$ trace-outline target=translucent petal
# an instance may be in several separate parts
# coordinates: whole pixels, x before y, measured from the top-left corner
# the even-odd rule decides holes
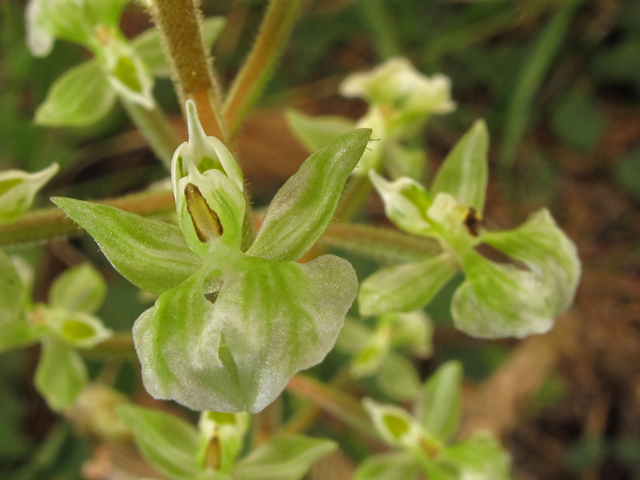
[[[54,307],[77,312],[94,313],[99,309],[103,302],[106,295],[107,286],[99,272],[88,263],[85,263],[66,271],[57,278],[52,285],[49,294],[49,303]]]
[[[38,172],[30,174],[20,170],[7,170],[0,173],[0,225],[6,223],[13,221],[29,210],[38,191],[58,172],[59,168],[57,163],[53,163],[48,167]]]

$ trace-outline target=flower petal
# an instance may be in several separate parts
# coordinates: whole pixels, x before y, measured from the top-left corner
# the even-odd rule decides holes
[[[437,257],[429,258],[418,263],[400,265],[380,270],[368,278],[362,283],[358,298],[361,314],[366,316],[381,314],[388,312],[407,312],[422,308],[429,303],[435,295],[457,272],[458,268],[450,255],[446,253]]]
[[[173,399],[193,409],[232,412],[245,410],[254,413],[263,409],[277,397],[295,373],[319,363],[332,348],[357,289],[355,274],[349,262],[327,254],[307,264],[281,263],[238,254],[229,260],[234,264],[222,274],[223,284],[214,305],[203,296],[203,282],[210,272],[205,269],[198,272],[180,286],[161,295],[155,305],[138,319],[134,327],[134,339],[143,369],[144,386],[156,398]]]

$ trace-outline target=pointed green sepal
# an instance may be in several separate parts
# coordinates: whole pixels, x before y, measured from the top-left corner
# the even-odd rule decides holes
[[[35,385],[37,389],[44,398],[51,409],[59,411],[71,406],[88,381],[88,374],[85,364],[76,351],[70,346],[54,337],[47,337],[43,339],[41,356],[35,374]]]
[[[116,99],[116,94],[108,82],[96,61],[91,60],[69,70],[54,82],[45,100],[37,109],[35,115],[35,122],[40,125],[53,126],[81,126],[93,124],[104,117],[112,108]]]
[[[443,442],[449,441],[458,429],[462,413],[462,404],[461,391],[463,376],[462,365],[456,361],[449,361],[441,366],[427,381],[422,388],[415,406],[416,412],[416,417],[426,431]]]
[[[483,120],[478,120],[471,128],[458,142],[446,158],[436,175],[431,190],[434,197],[439,193],[444,192],[453,195],[459,204],[466,207],[473,207],[481,217],[484,208],[488,177],[488,159],[489,138],[486,126]]]
[[[322,234],[333,217],[344,186],[351,172],[359,160],[370,138],[371,129],[359,129],[341,137],[307,159],[296,173],[285,184],[274,197],[265,215],[262,225],[255,241],[247,253],[251,255],[280,261],[297,260],[311,248]]]
[[[362,283],[358,297],[361,314],[366,316],[382,314],[388,312],[407,312],[420,309],[427,305],[436,294],[455,274],[459,270],[451,254],[444,253],[437,257],[429,258],[418,263],[400,265],[380,270],[369,277]]]
[[[510,471],[510,456],[493,435],[487,432],[481,432],[462,442],[444,449],[440,459],[440,464],[456,471],[455,479],[484,480],[508,480],[512,478]]]
[[[56,197],[52,199],[67,215],[91,235],[109,260],[119,272],[136,286],[151,293],[159,294],[180,284],[200,267],[201,261],[186,244],[180,229],[174,225],[149,219],[112,207],[73,199]]]
[[[386,357],[378,369],[376,376],[376,382],[381,391],[390,398],[399,402],[405,402],[414,400],[418,392],[420,384],[420,378],[416,368],[413,363],[402,355],[391,352]]]

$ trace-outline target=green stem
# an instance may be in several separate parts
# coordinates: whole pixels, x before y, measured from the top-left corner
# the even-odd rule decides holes
[[[8,224],[0,225],[0,247],[20,246],[35,243],[45,242],[53,239],[74,236],[81,233],[80,228],[60,210],[56,208],[49,208],[32,212],[23,216],[16,221]],[[113,199],[96,202],[118,208],[145,216],[159,216],[174,212],[175,208],[174,198],[172,192],[153,192],[151,193],[141,193]]]
[[[365,225],[332,223],[327,229],[320,240],[321,245],[340,249],[358,255],[380,261],[397,263],[417,261],[429,256],[435,256],[442,252],[437,241],[430,239],[406,234],[396,230]],[[0,247],[13,247],[46,241],[58,238],[74,236],[81,234],[81,229],[60,210],[55,208],[48,208],[27,214],[14,222],[0,226]],[[144,216],[160,216],[173,213],[175,209],[173,194],[169,192],[147,192],[114,199],[100,201],[95,203],[105,204]]]
[[[367,436],[376,439],[378,438],[370,422],[369,417],[357,399],[341,390],[332,386],[324,384],[317,380],[302,374],[298,374],[291,378],[286,388],[291,393],[297,396],[309,400],[320,408]]]
[[[181,143],[180,139],[175,131],[160,108],[156,105],[153,110],[148,110],[138,104],[121,97],[121,102],[131,118],[147,141],[154,152],[168,170],[170,170],[172,157],[174,152]]]
[[[349,222],[353,219],[369,197],[373,189],[373,187],[367,175],[358,175],[351,178],[346,188],[345,193],[341,199],[336,212],[336,219],[340,222]]]
[[[206,133],[226,141],[226,130],[223,117],[221,113],[221,93],[213,69],[211,60],[207,54],[201,32],[202,15],[195,0],[152,0],[150,9],[153,19],[159,30],[163,45],[171,64],[176,90],[183,109],[186,100],[190,98],[195,102],[201,122]]]
[[[231,139],[235,138],[248,111],[258,99],[267,82],[271,78],[275,64],[289,38],[295,24],[295,20],[304,0],[271,0],[256,41],[246,61],[234,81],[224,106],[224,114],[228,126]]]

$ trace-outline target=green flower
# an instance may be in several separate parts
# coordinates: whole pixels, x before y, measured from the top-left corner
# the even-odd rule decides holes
[[[13,261],[0,251],[0,321],[2,336],[0,340],[0,352],[41,342],[42,349],[35,376],[35,386],[53,410],[61,410],[71,406],[88,381],[87,369],[76,349],[89,349],[111,337],[112,333],[95,314],[103,302],[106,292],[106,284],[98,272],[87,263],[66,271],[55,280],[50,290],[48,303],[33,306],[29,293],[31,285],[29,267],[24,263]]]
[[[0,173],[0,224],[8,223],[13,221],[29,210],[37,193],[57,172],[59,168],[57,163],[53,163],[52,165],[38,172],[32,174],[19,170],[8,170]]]
[[[355,123],[344,118],[328,116],[322,117],[310,117],[294,111],[289,112],[287,118],[290,126],[296,136],[309,151],[314,151],[324,146],[332,140],[354,128],[371,128],[374,141],[365,152],[353,173],[355,175],[367,175],[369,171],[384,169],[393,179],[405,176],[420,178],[423,174],[426,157],[423,149],[415,147],[417,134],[431,115],[450,113],[456,107],[451,98],[451,86],[448,78],[440,74],[428,77],[416,70],[407,59],[395,57],[368,72],[351,74],[340,84],[340,93],[347,97],[357,97],[365,99],[369,104],[368,112]]]
[[[463,373],[459,362],[451,361],[444,364],[422,385],[412,414],[399,407],[380,404],[368,398],[363,401],[363,406],[368,413],[379,436],[396,451],[370,457],[360,465],[354,476],[354,480],[372,480],[384,478],[390,480],[416,480],[426,475],[430,479],[457,480],[509,480],[509,457],[495,437],[487,432],[480,432],[461,442],[453,443],[452,439],[459,427],[462,412],[461,389]]]
[[[449,154],[435,178],[430,191],[411,179],[403,178],[390,183],[371,171],[370,178],[383,199],[387,216],[400,228],[410,233],[438,239],[444,251],[440,256],[381,270],[363,282],[359,295],[360,310],[363,315],[375,315],[390,311],[410,311],[424,307],[445,284],[461,269],[467,277],[454,294],[452,302],[452,314],[456,327],[473,336],[492,338],[511,336],[520,337],[548,331],[553,325],[555,317],[565,311],[572,302],[580,275],[580,264],[575,246],[559,228],[546,209],[535,213],[519,228],[502,232],[485,231],[482,215],[486,196],[488,135],[484,123],[479,120]],[[476,248],[481,244],[487,244],[509,256],[513,263],[497,263],[481,255]]]
[[[346,260],[326,254],[306,264],[296,263],[315,243],[332,218],[345,182],[369,141],[370,130],[358,130],[342,137],[310,157],[279,191],[271,203],[254,242],[247,251],[242,250],[245,209],[242,174],[230,152],[218,139],[204,135],[193,102],[186,102],[190,138],[176,150],[172,164],[172,178],[179,228],[108,207],[69,199],[55,199],[56,203],[92,236],[115,267],[138,287],[159,295],[155,305],[140,316],[132,328],[146,389],[156,398],[173,399],[193,409],[225,412],[260,411],[277,397],[295,373],[319,363],[332,348],[357,291],[356,273]]]

